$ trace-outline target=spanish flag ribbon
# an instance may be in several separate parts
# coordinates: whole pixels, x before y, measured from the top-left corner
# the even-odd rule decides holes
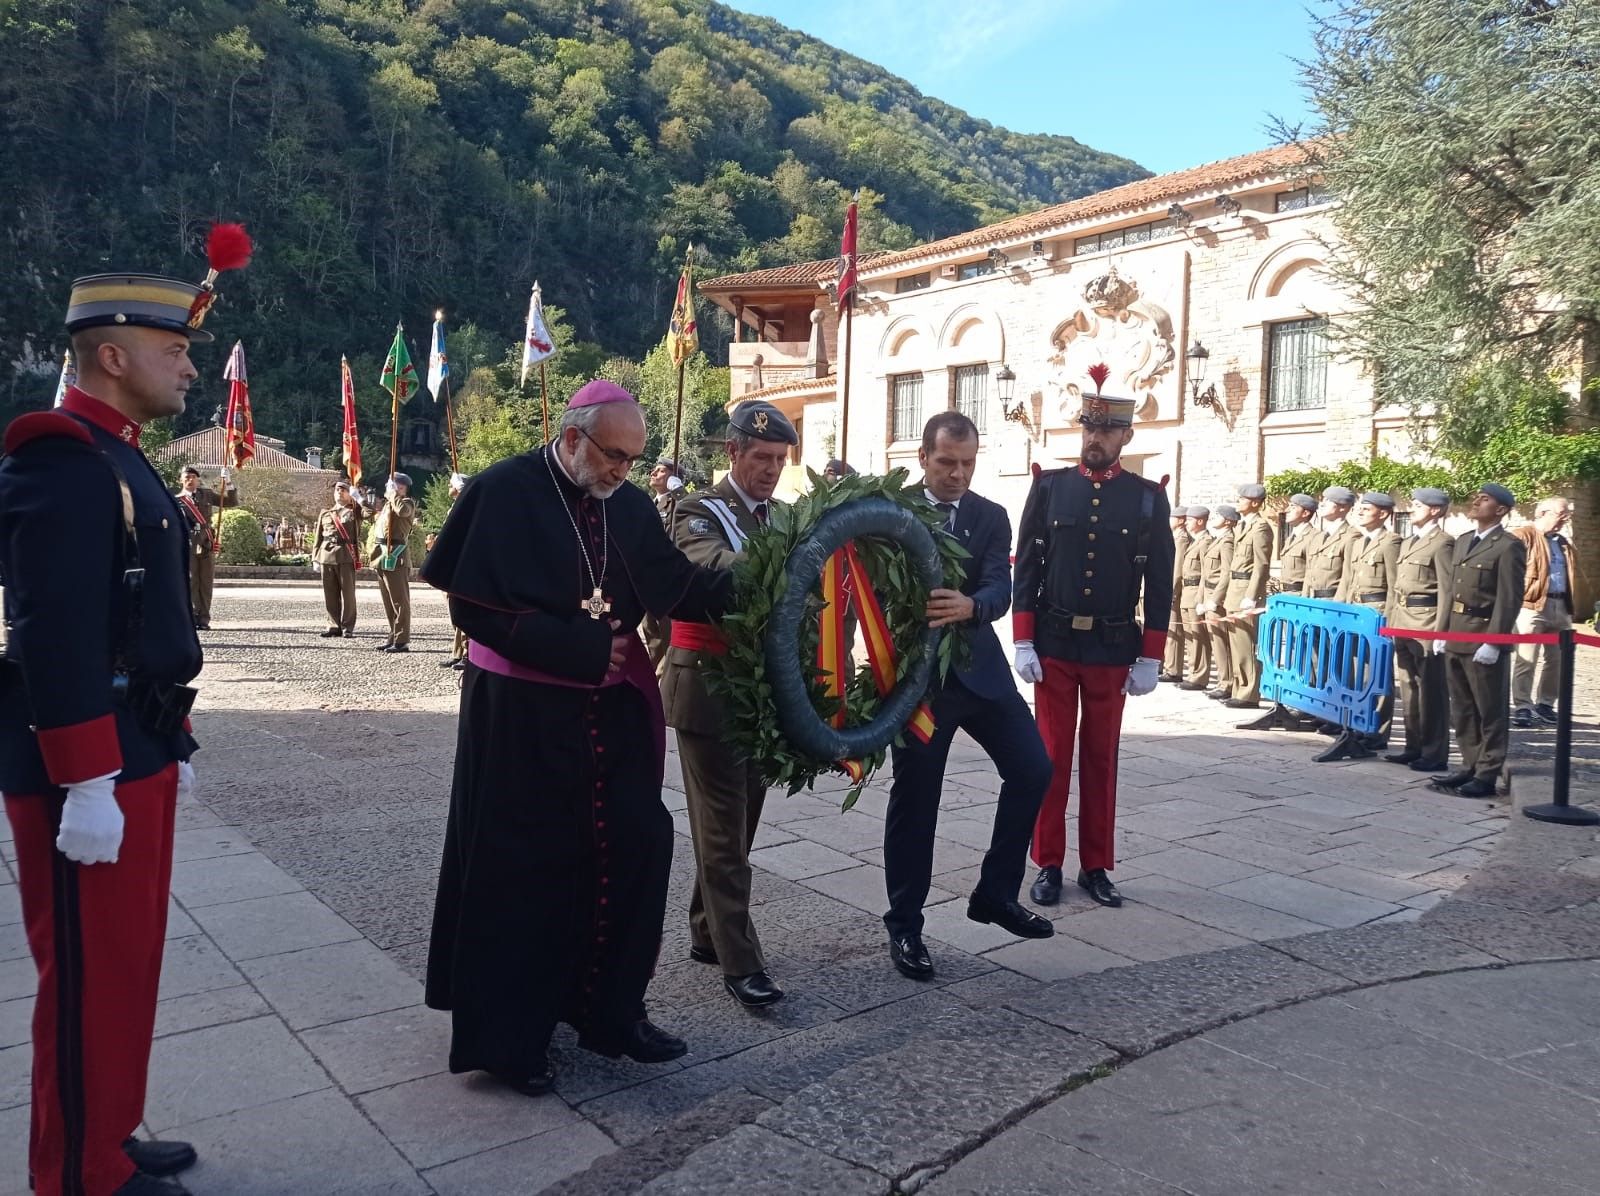
[[[831,721],[835,727],[843,727],[845,720],[844,694],[851,670],[844,623],[846,602],[854,606],[862,631],[875,687],[882,697],[893,690],[897,677],[897,660],[888,622],[853,543],[848,544],[830,557],[823,568],[822,585],[824,603],[817,659],[827,695],[841,702]],[[922,743],[929,742],[936,727],[930,706],[926,700],[917,707],[906,727]],[[845,759],[837,762],[854,783],[860,783],[866,773],[861,760]]]

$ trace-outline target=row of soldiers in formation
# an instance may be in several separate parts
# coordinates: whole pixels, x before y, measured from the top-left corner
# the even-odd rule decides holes
[[[1502,523],[1515,505],[1509,489],[1492,483],[1481,488],[1466,509],[1477,528],[1456,538],[1442,529],[1452,501],[1442,489],[1413,490],[1407,537],[1390,529],[1396,502],[1389,494],[1329,487],[1320,498],[1295,493],[1286,509],[1277,589],[1307,598],[1360,605],[1382,612],[1388,625],[1402,632],[1500,635],[1571,628],[1578,562],[1565,530],[1571,506],[1559,497],[1539,503],[1533,522],[1508,531]],[[1388,749],[1397,689],[1403,705],[1404,747],[1384,759],[1420,772],[1448,772],[1433,784],[1469,798],[1493,796],[1504,765],[1510,725],[1554,720],[1560,656],[1551,645],[1531,646],[1514,654],[1497,645],[1435,639],[1424,634],[1394,639],[1394,674],[1379,700],[1377,732],[1353,738],[1362,752]],[[1243,710],[1260,707],[1261,662],[1256,652],[1256,621],[1267,602],[1276,535],[1263,513],[1265,488],[1254,483],[1239,487],[1238,505],[1178,508],[1171,518],[1177,560],[1171,635],[1161,679]],[[1454,724],[1462,768],[1449,770],[1449,736]],[[1299,717],[1286,713],[1279,724],[1309,729]],[[1337,735],[1343,728],[1323,723],[1320,730]]]

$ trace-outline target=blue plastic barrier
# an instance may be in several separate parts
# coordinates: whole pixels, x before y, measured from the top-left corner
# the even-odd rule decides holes
[[[1380,634],[1386,619],[1372,608],[1278,593],[1270,598],[1258,626],[1257,654],[1262,665],[1261,696],[1304,713],[1369,735],[1379,728],[1377,698],[1388,692],[1392,681],[1392,641]]]

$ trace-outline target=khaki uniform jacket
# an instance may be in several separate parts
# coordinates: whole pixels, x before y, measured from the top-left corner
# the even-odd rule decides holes
[[[384,501],[377,509],[374,543],[370,560],[375,565],[383,559],[385,544],[401,544],[407,541],[416,518],[416,502],[408,496],[398,496]],[[401,559],[403,566],[412,564],[404,555]]]
[[[1307,520],[1288,529],[1281,551],[1280,562],[1280,582],[1283,589],[1288,592],[1298,593],[1302,591],[1307,570],[1309,550],[1320,534]]]
[[[1272,526],[1259,514],[1251,514],[1243,518],[1235,530],[1234,537],[1235,544],[1225,598],[1225,608],[1230,612],[1264,607],[1275,538]]]
[[[1214,604],[1216,614],[1227,610],[1224,602],[1227,592],[1231,567],[1235,552],[1234,529],[1224,529],[1211,534],[1210,541],[1203,550],[1201,561],[1201,592],[1200,601]]]
[[[761,526],[740,497],[727,476],[714,488],[678,499],[671,528],[672,539],[694,564],[720,570],[731,569],[738,559],[745,538]],[[667,668],[662,679],[662,693],[667,723],[673,728],[701,735],[720,735],[727,729],[720,702],[710,694],[701,673],[704,652],[671,646],[666,655]],[[730,535],[723,518],[732,519],[739,535]]]
[[[1174,576],[1176,583],[1173,588],[1172,612],[1176,615],[1182,614],[1182,579],[1185,575],[1185,563],[1186,555],[1193,544],[1194,538],[1186,528],[1173,529],[1175,551],[1174,562]]]
[[[215,540],[215,531],[217,520],[218,496],[214,489],[208,489],[203,483],[194,493],[188,493],[180,489],[175,496],[175,500],[184,516],[185,528],[188,533],[192,554],[201,555],[211,550]],[[237,508],[239,504],[238,487],[230,485],[226,491],[226,497],[222,504],[223,508]],[[204,523],[197,526],[186,502],[186,498],[194,503],[203,516]]]
[[[1397,533],[1384,528],[1369,538],[1363,532],[1346,555],[1345,568],[1336,601],[1369,606],[1380,611],[1387,610],[1389,594],[1395,580],[1401,539]],[[1366,598],[1370,594],[1378,594],[1378,598]]]
[[[1354,546],[1354,541],[1361,538],[1361,533],[1349,523],[1341,523],[1336,528],[1323,532],[1320,539],[1313,540],[1308,550],[1306,573],[1304,580],[1304,596],[1335,599],[1342,583],[1347,556]]]
[[[332,506],[319,513],[312,549],[312,558],[315,563],[323,565],[334,565],[346,563],[359,567],[361,546],[361,511],[359,506]]]
[[[1398,552],[1395,579],[1389,591],[1386,620],[1389,625],[1404,630],[1442,630],[1448,605],[1440,599],[1441,588],[1449,584],[1456,541],[1436,524],[1423,535],[1405,537]],[[1408,604],[1408,599],[1423,599],[1421,603]]]
[[[1471,531],[1456,540],[1454,550],[1454,565],[1448,586],[1442,588],[1442,597],[1447,599],[1443,631],[1512,634],[1522,604],[1526,565],[1526,549],[1521,539],[1498,525],[1474,545]],[[1448,642],[1446,652],[1472,654],[1477,648],[1471,642]]]

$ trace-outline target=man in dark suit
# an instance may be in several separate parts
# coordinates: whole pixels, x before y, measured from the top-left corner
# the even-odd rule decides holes
[[[885,879],[890,909],[883,917],[890,936],[890,959],[901,973],[917,980],[931,977],[935,969],[921,938],[924,905],[931,882],[937,816],[949,747],[956,732],[964,728],[992,758],[1002,780],[991,843],[966,912],[973,921],[995,924],[1020,937],[1051,937],[1054,925],[1017,902],[1034,821],[1051,776],[1051,764],[1030,711],[1013,682],[991,623],[1005,614],[1011,602],[1011,529],[1005,508],[969,490],[980,442],[974,422],[960,412],[944,411],[927,421],[919,454],[926,499],[945,515],[947,530],[972,554],[961,590],[934,589],[926,611],[931,625],[965,628],[972,653],[969,666],[953,670],[933,698],[934,734],[926,745],[911,740],[892,749],[894,775],[885,825]]]

